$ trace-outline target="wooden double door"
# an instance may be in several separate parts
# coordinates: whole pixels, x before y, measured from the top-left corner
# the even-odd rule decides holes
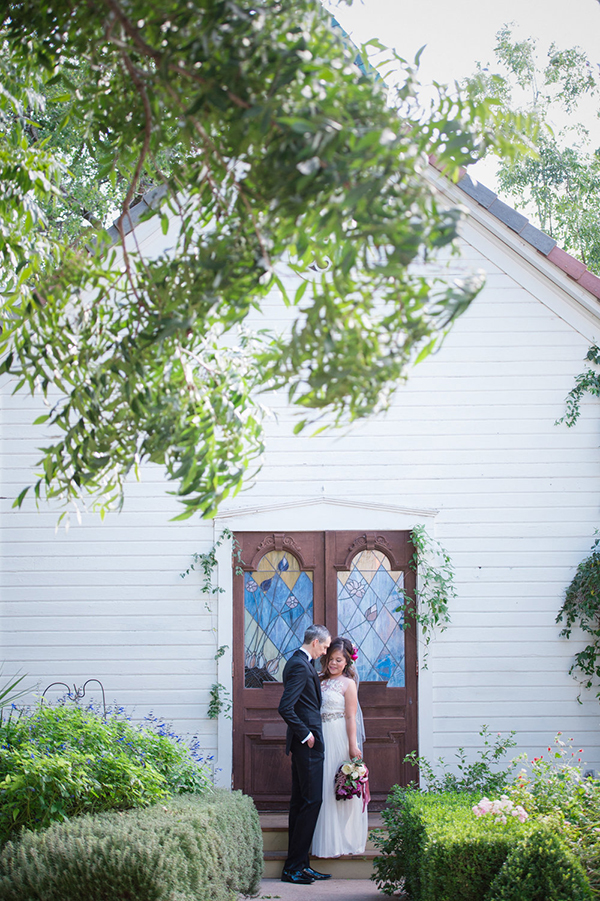
[[[414,552],[408,531],[341,531],[333,532],[240,532],[235,535],[234,575],[233,786],[252,796],[259,810],[287,809],[291,787],[291,766],[285,754],[285,724],[276,712],[283,689],[281,678],[286,659],[301,645],[308,624],[323,623],[333,635],[348,637],[358,647],[359,699],[364,716],[366,736],[363,753],[370,770],[372,809],[381,809],[392,784],[406,784],[417,777],[414,767],[403,764],[405,754],[417,749],[417,664],[415,631],[407,610],[414,598],[415,572],[411,565]]]

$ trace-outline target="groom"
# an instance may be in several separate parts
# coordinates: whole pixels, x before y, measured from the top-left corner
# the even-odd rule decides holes
[[[283,674],[284,689],[278,711],[287,724],[286,754],[292,753],[292,788],[289,813],[288,854],[281,877],[282,881],[298,884],[310,884],[314,881],[331,878],[329,874],[321,874],[310,867],[309,855],[312,839],[322,800],[324,749],[320,714],[321,698],[320,684],[313,662],[324,655],[331,641],[331,636],[326,627],[314,624],[306,630],[303,644],[286,663]]]

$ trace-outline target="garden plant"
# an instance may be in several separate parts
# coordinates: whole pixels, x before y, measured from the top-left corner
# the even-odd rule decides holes
[[[92,707],[82,708],[68,704],[50,706],[43,703],[31,710],[19,712],[14,709],[0,723],[0,845],[24,829],[38,830],[80,814],[143,807],[182,793],[206,794],[212,786],[212,775],[208,762],[202,759],[197,748],[189,746],[158,718],[150,716],[144,724],[136,725],[126,716],[123,708],[110,709],[105,717]]]
[[[413,901],[447,901],[459,897],[465,901],[582,901],[600,897],[600,782],[583,777],[583,752],[558,735],[545,752],[530,760],[523,754],[502,768],[502,758],[515,743],[513,737],[492,739],[487,726],[482,729],[483,748],[477,760],[468,763],[464,749],[458,749],[456,773],[441,759],[438,770],[425,759],[411,754],[406,760],[420,767],[426,789],[393,787],[383,814],[388,831],[375,838],[382,855],[376,860],[374,878],[383,892],[392,894],[402,887]]]
[[[5,901],[104,901],[108,899],[155,901],[234,901],[240,895],[256,895],[262,872],[262,840],[259,819],[251,799],[238,792],[219,790],[205,794],[181,796],[141,809],[81,816],[37,832],[25,831],[17,842],[7,842],[0,856],[0,897]]]

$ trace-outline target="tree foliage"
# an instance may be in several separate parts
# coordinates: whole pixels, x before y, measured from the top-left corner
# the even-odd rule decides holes
[[[600,84],[597,72],[583,52],[577,47],[561,50],[553,43],[548,50],[545,62],[539,62],[537,41],[533,37],[520,41],[515,38],[510,26],[506,25],[497,32],[496,58],[497,72],[479,63],[475,74],[465,83],[472,97],[496,96],[505,109],[518,113],[528,112],[537,120],[539,127],[533,139],[535,153],[499,160],[497,174],[500,193],[514,199],[516,206],[534,216],[542,229],[596,272],[600,272],[600,151],[594,148],[589,129],[575,118],[581,101],[597,97]],[[557,116],[563,124],[557,126],[554,120]]]
[[[18,390],[41,391],[48,401],[48,444],[43,448],[35,494],[71,504],[89,500],[102,511],[122,501],[124,478],[143,460],[163,464],[185,509],[181,516],[213,513],[221,499],[240,486],[245,470],[262,449],[260,391],[285,388],[293,402],[308,411],[296,430],[324,414],[327,422],[349,421],[384,407],[410,362],[427,351],[475,295],[479,284],[432,280],[418,275],[410,264],[454,242],[460,211],[441,206],[422,172],[431,152],[451,176],[497,138],[503,114],[481,99],[461,100],[440,91],[439,104],[425,115],[415,107],[415,73],[396,58],[405,75],[391,104],[382,81],[358,72],[354,54],[333,32],[327,16],[314,0],[163,0],[158,4],[145,0],[17,0],[3,3],[0,111],[2,173],[0,251],[4,296],[1,369],[15,378]],[[124,242],[132,204],[144,185],[163,185],[164,197],[147,215],[159,216],[170,249],[152,258],[133,237]],[[121,250],[110,249],[101,234],[89,237],[108,205],[120,195]],[[290,314],[290,328],[280,331],[260,315],[267,294],[279,289]],[[286,293],[285,274],[298,275],[300,288]],[[88,225],[84,240],[71,241],[83,217]]]

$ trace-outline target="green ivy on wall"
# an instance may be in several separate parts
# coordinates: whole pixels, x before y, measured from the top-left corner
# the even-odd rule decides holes
[[[590,689],[595,685],[598,689],[596,695],[600,700],[600,689],[598,687],[600,675],[600,538],[596,538],[592,550],[592,554],[579,564],[575,576],[566,591],[564,601],[555,621],[566,623],[559,636],[569,638],[574,626],[581,628],[591,639],[584,649],[578,652],[568,673],[578,676],[583,688]]]
[[[427,651],[435,630],[444,631],[450,622],[449,604],[456,596],[454,584],[454,569],[449,555],[438,541],[430,536],[423,524],[414,527],[411,532],[411,538],[415,551],[410,566],[418,575],[415,603],[411,605],[409,600],[406,612],[420,627],[424,651],[421,662],[422,666],[426,669]]]
[[[563,417],[557,420],[557,424],[565,422],[568,427],[572,427],[576,423],[581,411],[580,406],[582,396],[586,393],[596,396],[600,396],[600,372],[589,368],[575,377],[576,383],[567,396],[566,401],[566,411]],[[587,352],[585,360],[600,366],[600,348],[593,344]]]
[[[198,570],[202,573],[203,579],[200,592],[209,597],[223,593],[224,589],[213,583],[213,574],[217,564],[217,551],[226,539],[232,540],[234,559],[239,559],[239,549],[231,530],[224,528],[210,550],[205,554],[193,553],[192,562],[186,570],[179,575],[183,578]],[[214,682],[210,688],[210,699],[207,712],[208,719],[217,719],[221,713],[226,719],[231,719],[232,703],[230,694],[226,687],[220,682]],[[229,645],[222,645],[216,649],[214,656],[215,660],[221,659]],[[205,608],[212,615],[214,611],[209,601],[205,601]],[[216,626],[213,630],[216,639]]]
[[[577,677],[583,688],[590,689],[595,685],[598,689],[596,695],[600,700],[600,690],[599,685],[600,675],[600,538],[596,538],[590,555],[579,564],[575,576],[565,592],[565,599],[555,621],[566,623],[559,635],[569,639],[573,628],[577,626],[592,638],[584,649],[575,654],[575,658],[568,672]],[[568,394],[566,400],[566,413],[558,420],[557,424],[564,422],[569,428],[576,424],[581,412],[581,399],[585,393],[600,397],[600,371],[588,367],[585,371],[576,376],[575,385]],[[584,359],[600,367],[600,347],[592,344]]]

